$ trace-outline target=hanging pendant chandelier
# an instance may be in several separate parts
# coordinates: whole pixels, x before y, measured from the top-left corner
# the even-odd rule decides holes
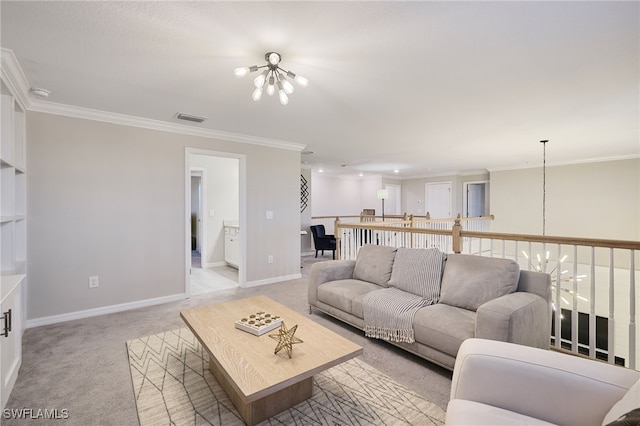
[[[263,91],[266,85],[267,94],[271,96],[276,92],[277,87],[281,105],[287,105],[289,101],[288,96],[294,91],[294,87],[286,77],[296,80],[302,87],[308,87],[308,80],[301,76],[294,74],[293,72],[282,69],[279,65],[282,59],[281,55],[276,52],[267,52],[265,55],[266,64],[261,66],[240,67],[234,70],[234,74],[239,78],[243,77],[249,73],[264,69],[254,80],[255,89],[252,94],[252,99],[257,102],[261,99]]]
[[[577,288],[577,283],[582,281],[588,275],[567,275],[569,271],[562,269],[562,264],[567,260],[568,255],[563,256],[557,260],[550,260],[550,252],[546,251],[544,258],[539,254],[536,255],[537,263],[534,263],[527,252],[523,250],[522,254],[533,268],[538,272],[548,273],[551,277],[552,287],[552,307],[555,312],[558,305],[562,305],[559,301],[555,300],[558,293],[562,302],[573,309],[577,309],[577,307],[573,306],[565,296],[564,292],[573,299],[574,290],[563,287],[563,286],[571,283],[575,283]],[[550,141],[546,140],[540,140],[543,145],[542,190],[542,236],[546,236],[546,144]],[[576,298],[588,303],[588,299],[575,292]],[[558,286],[561,292],[555,291]]]

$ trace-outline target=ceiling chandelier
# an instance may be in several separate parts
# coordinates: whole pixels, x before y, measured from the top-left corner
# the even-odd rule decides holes
[[[523,250],[521,254],[526,258],[536,271],[550,274],[552,283],[552,297],[556,299],[556,286],[563,292],[573,296],[574,290],[563,287],[563,283],[566,284],[574,283],[577,287],[577,283],[582,281],[588,275],[567,275],[569,270],[562,270],[562,263],[566,261],[568,257],[567,255],[562,256],[559,260],[555,261],[555,265],[550,269],[550,252],[547,250],[543,260],[540,254],[536,254],[537,264],[534,265],[527,252]],[[542,236],[546,236],[546,144],[550,141],[546,140],[541,140],[543,147],[543,159],[542,202]],[[571,306],[571,303],[560,292],[560,298],[565,305]],[[574,295],[585,303],[589,300],[577,293],[577,288]],[[552,303],[553,311],[557,310],[555,299]],[[577,307],[572,308],[577,309]]]
[[[257,102],[261,99],[265,84],[267,93],[270,96],[275,94],[277,85],[280,103],[283,105],[288,105],[288,95],[294,92],[294,87],[286,77],[296,80],[302,87],[308,87],[308,79],[283,69],[279,65],[282,58],[280,54],[276,52],[267,52],[265,55],[266,64],[261,66],[239,67],[234,70],[234,74],[239,78],[243,77],[249,73],[264,69],[254,80],[255,89],[252,94],[252,99]]]

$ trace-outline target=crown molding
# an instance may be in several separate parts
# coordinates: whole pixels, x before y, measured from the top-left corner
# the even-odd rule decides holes
[[[111,123],[115,124],[162,131],[234,142],[249,144],[301,152],[307,145],[297,143],[229,132],[195,127],[180,124],[92,109],[40,100],[30,94],[30,85],[12,50],[1,48],[1,70],[3,79],[21,105],[23,109],[31,111]]]
[[[200,128],[174,123],[110,112],[39,100],[33,100],[27,108],[32,111],[104,122],[115,124],[196,136],[220,140],[250,144],[301,152],[307,146],[302,144],[260,137],[210,129]]]
[[[566,166],[606,162],[627,160],[640,159],[640,153],[630,155],[607,157],[602,157],[587,159],[582,159],[567,161],[561,161],[551,162],[547,161],[546,167],[551,167]],[[524,165],[518,165],[507,167],[497,167],[488,169],[489,173],[505,171],[520,170],[536,168],[542,168],[543,164],[526,164]]]
[[[17,100],[20,105],[24,110],[28,109],[29,103],[29,84],[12,50],[3,48],[0,48],[0,60],[1,64],[0,69],[0,74],[4,82]]]

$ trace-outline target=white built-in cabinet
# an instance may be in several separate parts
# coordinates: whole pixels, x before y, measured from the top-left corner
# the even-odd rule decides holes
[[[25,310],[23,305],[26,288],[26,156],[25,109],[13,94],[3,77],[1,81],[0,108],[0,396],[1,408],[4,408],[17,377],[21,362],[21,349]]]
[[[240,253],[240,233],[238,221],[224,221],[225,238],[224,253],[226,263],[233,267],[238,268]]]

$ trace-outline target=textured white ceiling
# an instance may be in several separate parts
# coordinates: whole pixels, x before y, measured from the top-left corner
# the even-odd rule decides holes
[[[397,168],[403,177],[540,165],[542,150],[538,140],[547,139],[547,164],[640,156],[639,126],[640,64],[640,2],[145,2],[0,2],[2,47],[13,50],[31,86],[50,89],[52,102],[171,122],[178,111],[208,117],[208,121],[193,126],[302,144],[315,153],[301,157],[309,165],[343,173],[390,174]],[[251,101],[253,76],[235,79],[233,68],[264,63],[264,53],[272,50],[283,54],[282,66],[311,80],[308,88],[297,87],[285,108],[265,94],[260,102]]]

